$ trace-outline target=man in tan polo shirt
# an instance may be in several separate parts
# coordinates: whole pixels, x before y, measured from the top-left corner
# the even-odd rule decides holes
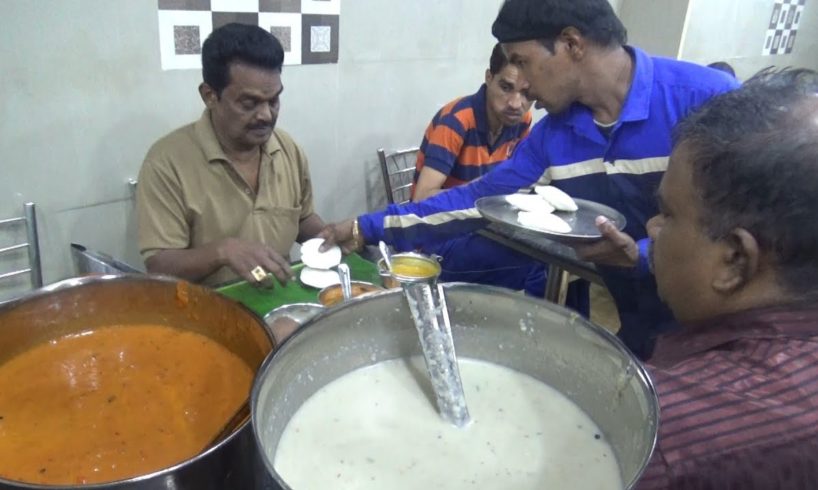
[[[273,35],[259,27],[239,24],[228,24],[212,32],[202,47],[203,82],[198,89],[207,109],[198,121],[178,129],[161,139],[149,150],[140,172],[137,196],[139,248],[149,272],[168,274],[211,286],[240,277],[250,281],[260,281],[259,271],[271,272],[282,282],[293,276],[287,255],[293,244],[316,236],[325,224],[314,211],[311,182],[306,158],[300,147],[282,130],[275,128],[282,90],[281,71],[284,53],[281,45]]]

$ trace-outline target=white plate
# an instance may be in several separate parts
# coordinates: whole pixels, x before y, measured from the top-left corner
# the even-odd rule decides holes
[[[306,266],[316,269],[331,269],[339,265],[342,258],[342,254],[341,250],[338,246],[334,246],[325,252],[320,252],[319,247],[323,244],[324,240],[320,238],[314,238],[303,243],[301,247],[301,260]]]
[[[541,227],[531,227],[523,225],[519,220],[519,209],[510,204],[503,195],[485,197],[478,199],[475,205],[482,216],[489,221],[512,227],[523,232],[540,234],[547,238],[558,242],[571,244],[580,243],[590,243],[599,241],[602,237],[595,223],[596,218],[601,215],[606,217],[610,220],[621,230],[626,226],[626,219],[621,213],[606,205],[581,199],[574,199],[579,209],[574,213],[557,211],[553,214],[559,217],[571,226],[571,233],[559,233],[545,230]]]
[[[336,284],[340,284],[340,279],[338,273],[334,270],[317,269],[309,267],[304,267],[300,274],[300,280],[303,284],[314,288],[321,289]]]

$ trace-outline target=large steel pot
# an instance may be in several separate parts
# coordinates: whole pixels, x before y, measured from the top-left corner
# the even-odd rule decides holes
[[[44,288],[0,307],[0,363],[36,344],[66,335],[108,325],[143,323],[168,325],[201,333],[221,343],[253,367],[258,367],[273,347],[273,341],[262,320],[246,308],[206,288],[159,276],[122,275],[87,277],[63,281]],[[262,471],[250,428],[246,421],[237,431],[209,450],[170,468],[119,482],[71,487],[87,489],[154,490],[250,489],[262,487],[261,478],[270,480]],[[53,489],[67,487],[32,485],[0,479],[0,489]]]
[[[500,364],[530,375],[556,388],[576,403],[598,424],[617,456],[625,488],[631,488],[640,476],[652,453],[656,438],[658,422],[658,401],[651,381],[642,365],[615,336],[566,309],[504,289],[475,285],[451,284],[444,287],[458,355]],[[252,394],[253,430],[267,469],[281,488],[290,489],[273,467],[276,449],[285,426],[303,402],[323,386],[351,371],[387,360],[421,354],[417,337],[402,290],[395,290],[347,304],[325,312],[309,322],[267,359],[257,375]]]

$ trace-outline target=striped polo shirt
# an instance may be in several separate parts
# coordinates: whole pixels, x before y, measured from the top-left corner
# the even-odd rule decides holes
[[[510,157],[518,141],[527,135],[532,118],[528,110],[519,124],[504,127],[496,142],[490,144],[490,139],[486,97],[486,87],[484,83],[475,94],[456,99],[438,111],[426,130],[417,157],[415,177],[416,182],[422,169],[427,166],[448,176],[442,188],[447,189],[473,180],[483,175],[500,163]]]
[[[743,490],[818,489],[818,307],[809,305],[750,310],[693,327],[661,339],[649,367],[660,401],[660,421],[658,443],[648,468],[637,486],[638,490],[672,490],[739,489]]]

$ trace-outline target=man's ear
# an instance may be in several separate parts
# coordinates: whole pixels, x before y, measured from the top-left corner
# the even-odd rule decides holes
[[[203,82],[199,86],[199,90],[200,96],[204,103],[207,108],[212,108],[212,106],[216,104],[219,98],[217,93],[208,84]]]
[[[490,69],[486,69],[485,74],[485,83],[488,85],[491,81],[493,78],[493,76]]]
[[[574,60],[579,60],[584,57],[586,49],[586,41],[578,29],[570,26],[563,29],[558,38],[558,39],[564,43],[569,54]]]
[[[758,275],[761,258],[761,253],[758,242],[750,232],[743,228],[736,228],[720,241],[722,249],[717,271],[713,279],[712,286],[715,291],[724,294],[735,292],[748,284]]]

